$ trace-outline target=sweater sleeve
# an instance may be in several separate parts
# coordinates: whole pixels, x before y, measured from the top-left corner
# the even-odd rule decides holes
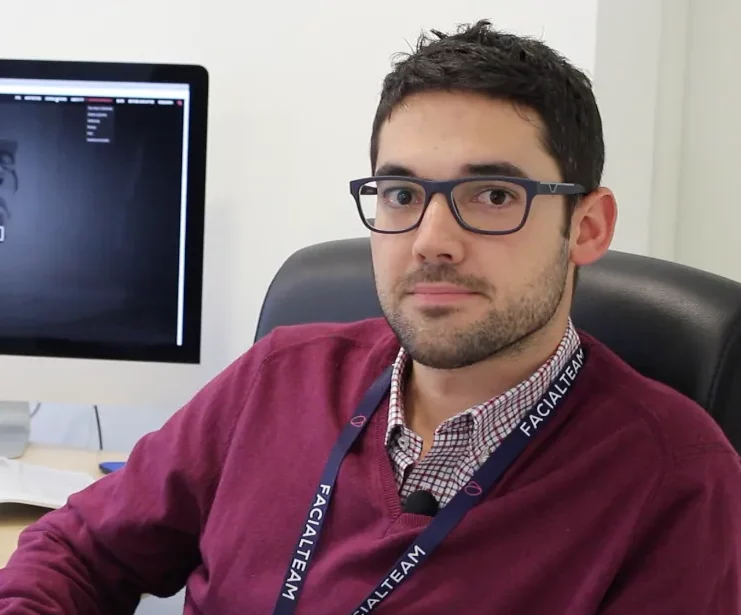
[[[659,613],[678,615],[727,615],[741,613],[741,466],[738,456],[726,445],[717,444],[675,456],[674,466],[646,516],[647,522],[637,539],[634,548],[603,603],[598,615],[652,615]]]
[[[49,513],[22,533],[18,547],[5,569],[0,570],[0,615],[91,615],[96,614],[120,615],[133,613],[144,593],[163,597],[173,595],[183,587],[188,577],[200,563],[199,540],[230,442],[232,428],[244,405],[264,353],[262,344],[247,353],[203,389],[159,430],[143,437],[134,448],[125,467],[101,479],[85,490],[72,496],[63,508]]]

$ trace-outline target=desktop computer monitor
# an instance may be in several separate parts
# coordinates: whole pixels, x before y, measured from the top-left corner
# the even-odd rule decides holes
[[[0,60],[0,400],[96,404],[149,404],[182,400],[200,386],[201,325],[208,84],[207,70],[199,66],[181,65]]]

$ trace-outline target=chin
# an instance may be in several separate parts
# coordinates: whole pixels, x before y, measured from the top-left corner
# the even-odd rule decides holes
[[[405,350],[412,360],[427,367],[439,370],[452,370],[467,367],[487,359],[492,355],[483,349],[476,349],[469,346],[462,346],[454,339],[436,337],[433,341],[426,336],[424,339],[414,338],[408,339],[404,346]]]
[[[475,326],[482,319],[483,315],[472,310],[453,306],[435,305],[417,307],[412,310],[404,310],[401,317],[414,329],[420,332],[431,329],[437,331],[444,326],[448,332]]]
[[[545,313],[539,313],[540,318],[521,319],[525,314],[519,310],[493,313],[483,317],[474,310],[440,306],[428,306],[424,308],[404,309],[388,315],[387,320],[401,345],[415,362],[432,368],[448,370],[466,367],[488,359],[504,352],[513,352],[547,324],[549,319]]]

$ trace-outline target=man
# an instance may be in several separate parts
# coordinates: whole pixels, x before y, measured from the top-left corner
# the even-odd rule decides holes
[[[577,267],[597,260],[609,247],[616,219],[615,199],[600,183],[604,156],[600,117],[587,78],[541,42],[496,32],[482,21],[455,34],[428,36],[386,77],[371,140],[372,177],[350,182],[360,214],[371,231],[374,270],[385,319],[281,328],[258,343],[158,431],[140,440],[125,469],[101,480],[25,532],[7,569],[0,573],[0,614],[131,613],[141,594],[171,595],[187,584],[186,614],[271,614],[460,613],[605,615],[678,614],[728,615],[740,612],[741,476],[738,457],[706,412],[679,394],[632,371],[597,340],[576,332],[568,316]]]

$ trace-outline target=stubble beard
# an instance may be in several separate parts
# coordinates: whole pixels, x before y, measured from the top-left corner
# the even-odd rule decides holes
[[[455,306],[428,306],[420,308],[412,315],[402,310],[403,293],[395,292],[392,299],[379,292],[379,298],[384,315],[402,347],[415,362],[435,369],[448,370],[462,368],[505,353],[515,353],[523,349],[530,339],[550,323],[562,302],[568,278],[568,242],[564,240],[555,259],[530,283],[521,295],[510,299],[504,307],[491,308],[483,318],[465,325],[448,324],[444,321],[454,319]],[[432,267],[414,276],[414,282],[447,282],[459,284],[463,281],[448,265]],[[461,285],[469,288],[483,290],[484,282],[465,279]],[[496,291],[488,290],[487,294],[496,296]],[[407,282],[400,287],[410,287]]]

